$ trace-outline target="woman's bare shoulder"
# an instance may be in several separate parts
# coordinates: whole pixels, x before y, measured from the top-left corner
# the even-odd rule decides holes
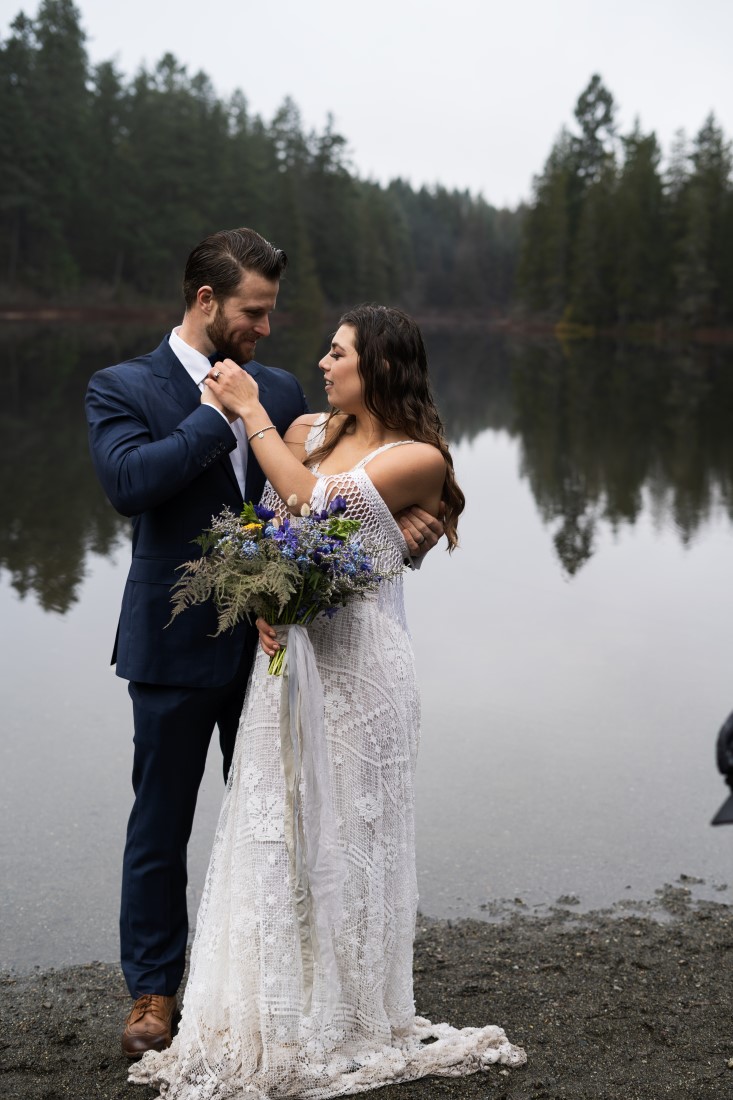
[[[391,447],[375,457],[367,466],[370,478],[394,514],[409,505],[418,505],[436,515],[445,478],[446,465],[444,456],[439,449],[431,444],[420,442],[413,442],[408,445]]]
[[[286,439],[294,441],[303,440],[307,437],[313,427],[317,425],[322,425],[324,429],[324,441],[328,439],[336,428],[346,419],[345,415],[340,413],[331,414],[327,412],[303,414],[294,420],[289,427],[286,434]]]
[[[375,461],[384,460],[385,469],[391,466],[397,467],[418,468],[428,473],[444,473],[445,467],[445,458],[438,447],[430,443],[416,441],[412,441],[408,444],[391,447],[376,458]]]
[[[307,413],[299,416],[291,423],[285,433],[284,439],[288,444],[303,445],[313,427],[321,420],[323,414],[315,413]]]
[[[296,418],[290,425],[290,429],[301,427],[307,427],[309,428],[321,420],[324,414],[320,413],[305,413]]]

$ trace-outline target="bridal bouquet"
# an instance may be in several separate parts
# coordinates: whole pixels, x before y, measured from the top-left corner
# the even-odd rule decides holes
[[[311,512],[307,503],[301,507],[301,516],[279,521],[272,510],[246,502],[239,516],[227,508],[212,519],[212,525],[195,540],[202,548],[202,557],[184,563],[181,579],[172,587],[172,620],[187,608],[213,598],[218,611],[218,635],[246,618],[251,622],[259,616],[274,625],[288,624],[309,625],[321,612],[329,617],[353,598],[362,598],[376,589],[385,576],[374,568],[373,554],[359,540],[360,520],[345,518],[346,501],[337,495],[323,512]],[[281,675],[286,647],[281,647],[270,661],[269,673]]]

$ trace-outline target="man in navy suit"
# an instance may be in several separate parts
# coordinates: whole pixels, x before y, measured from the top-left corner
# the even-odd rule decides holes
[[[132,519],[132,561],[124,593],[113,658],[118,676],[128,679],[134,718],[133,808],[129,819],[124,857],[120,925],[122,967],[134,1003],[122,1035],[123,1050],[130,1059],[170,1044],[188,936],[186,851],[211,734],[216,724],[227,775],[258,634],[245,624],[215,638],[216,613],[212,604],[190,608],[170,625],[170,588],[179,577],[178,567],[193,555],[192,541],[225,505],[238,513],[244,500],[259,500],[265,479],[248,446],[241,421],[222,408],[203,380],[213,370],[210,360],[229,358],[243,365],[258,381],[260,398],[281,436],[296,417],[309,410],[301,386],[292,374],[254,362],[257,341],[269,334],[269,320],[288,258],[250,228],[214,233],[195,248],[187,260],[183,287],[186,311],[182,323],[151,353],[97,372],[90,381],[86,403],[91,453],[97,475],[115,509]],[[400,521],[410,553],[417,554],[434,545],[443,530],[418,509]]]

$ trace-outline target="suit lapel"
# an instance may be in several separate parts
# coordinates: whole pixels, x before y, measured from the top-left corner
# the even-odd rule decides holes
[[[186,415],[192,413],[200,403],[201,391],[173,352],[166,336],[154,353],[152,359],[153,372],[159,380],[160,386],[167,396],[177,404]],[[228,475],[236,492],[238,498],[241,494],[241,490],[236,478],[231,460],[228,454],[222,457],[222,466]]]
[[[159,381],[160,388],[187,414],[192,412],[200,400],[200,391],[171,348],[167,336],[153,355],[152,360],[153,371]]]

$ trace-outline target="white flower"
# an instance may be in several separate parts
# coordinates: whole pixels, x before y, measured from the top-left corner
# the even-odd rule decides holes
[[[268,794],[258,798],[252,797],[248,806],[249,816],[255,840],[280,840],[283,835],[283,818],[282,805],[275,794]]]
[[[368,822],[374,821],[377,817],[381,816],[382,808],[376,799],[371,795],[367,794],[361,798],[355,800],[355,805],[361,817]]]
[[[292,508],[297,505],[298,499],[296,494],[291,494],[287,499],[286,504],[287,502],[288,507]]]
[[[300,508],[300,515],[303,517],[307,517],[311,515],[311,511],[310,506],[305,501]]]
[[[262,778],[264,773],[252,763],[248,763],[242,770],[241,781],[251,794]]]

